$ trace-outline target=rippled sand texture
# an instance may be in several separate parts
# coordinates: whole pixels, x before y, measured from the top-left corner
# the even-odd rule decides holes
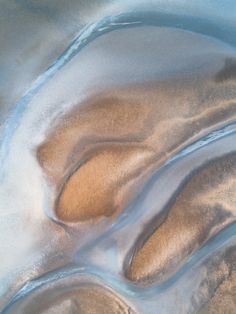
[[[149,281],[162,280],[175,271],[183,260],[196,249],[204,243],[207,239],[215,234],[225,226],[236,220],[236,156],[232,155],[216,161],[212,161],[206,166],[195,173],[175,199],[174,203],[168,210],[166,219],[142,245],[135,254],[132,260],[128,274],[129,278],[136,281]]]
[[[222,249],[220,253],[212,254],[214,255],[208,257],[206,262],[204,271],[205,273],[205,280],[201,281],[200,289],[201,293],[195,294],[192,298],[192,304],[198,308],[197,313],[204,314],[210,313],[211,314],[215,314],[224,313],[231,314],[235,313],[235,286],[236,282],[235,273],[236,266],[235,259],[236,256],[235,245],[224,249]]]
[[[38,151],[38,158],[47,175],[61,188],[59,200],[55,209],[56,215],[61,219],[67,221],[81,221],[102,216],[110,216],[126,207],[138,188],[150,175],[150,171],[156,168],[172,154],[189,142],[195,140],[208,132],[214,127],[225,124],[236,118],[236,105],[233,98],[236,94],[233,90],[231,84],[221,84],[202,80],[200,76],[189,81],[188,77],[165,82],[160,82],[126,88],[122,88],[91,97],[78,108],[61,119],[55,129],[49,133],[46,142],[42,144]]]
[[[35,313],[46,314],[79,314],[105,314],[109,313],[124,314],[134,314],[134,311],[119,298],[110,291],[99,286],[85,284],[75,289],[65,289],[61,291],[50,291],[50,296],[46,292],[36,299],[32,298],[29,303],[22,304],[17,308],[13,308],[10,313],[14,314],[16,311],[20,311],[20,313],[29,314]]]
[[[215,294],[208,304],[200,311],[200,314],[215,314],[222,313],[233,314],[235,313],[236,303],[236,277],[235,268],[230,274],[227,280],[223,281],[219,286]]]
[[[89,26],[35,84],[26,96],[20,102],[6,129],[5,136],[1,149],[3,165],[0,169],[0,204],[4,223],[0,225],[0,253],[4,252],[0,266],[0,310],[4,308],[2,314],[61,313],[112,313],[168,314],[196,313],[202,310],[213,311],[218,305],[224,290],[227,294],[227,286],[234,286],[236,234],[236,57],[233,38],[229,34],[225,43],[221,42],[223,35],[204,23],[184,17],[155,15],[141,12],[106,18],[101,22]],[[229,311],[233,305],[227,300]]]

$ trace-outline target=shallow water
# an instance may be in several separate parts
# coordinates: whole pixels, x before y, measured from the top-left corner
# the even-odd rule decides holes
[[[112,303],[111,313],[197,313],[213,297],[222,282],[231,278],[235,268],[235,152],[236,78],[235,28],[231,28],[229,33],[225,24],[219,25],[207,19],[191,16],[137,10],[107,17],[84,28],[71,45],[33,85],[26,95],[16,104],[14,111],[6,123],[2,137],[1,154],[0,190],[2,219],[1,243],[5,246],[0,272],[2,313],[41,313],[76,313],[78,309],[87,314],[90,295],[96,300],[101,313],[107,313],[107,305]],[[97,309],[91,306],[91,312]]]

